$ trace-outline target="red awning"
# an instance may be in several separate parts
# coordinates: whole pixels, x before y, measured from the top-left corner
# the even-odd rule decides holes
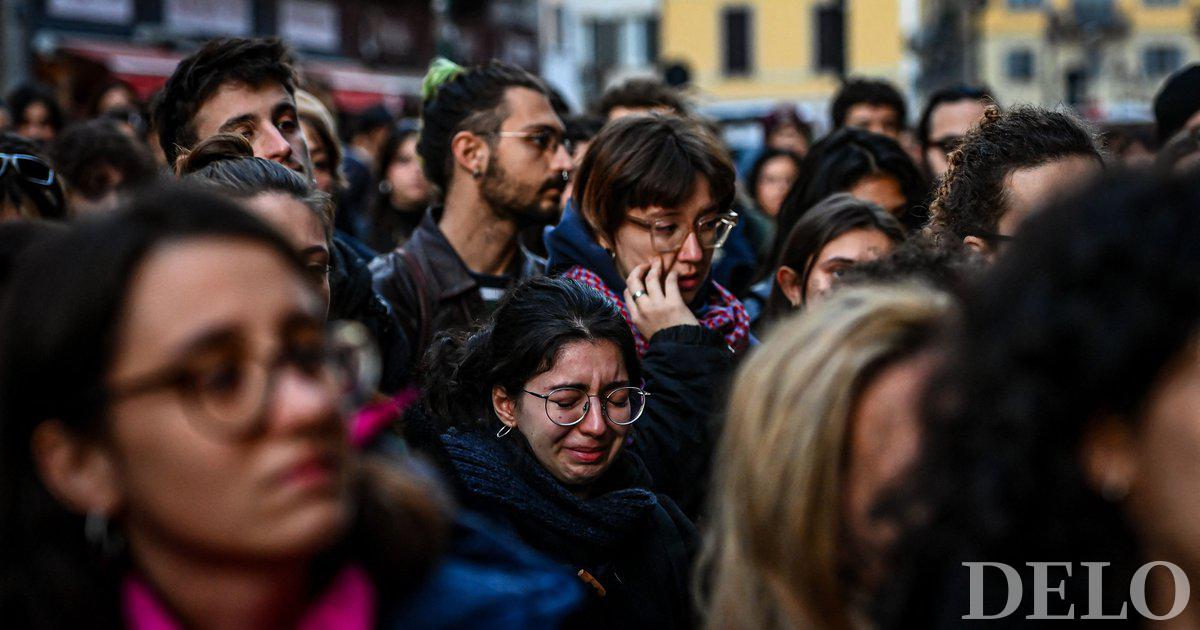
[[[144,101],[163,85],[183,57],[181,53],[146,47],[116,43],[74,39],[66,39],[58,48],[63,51],[98,62],[108,68],[114,75],[130,84]]]
[[[420,94],[421,76],[380,72],[350,61],[312,61],[302,64],[304,71],[328,85],[336,105],[342,112],[353,114],[381,102],[394,111],[400,108],[403,97]],[[146,99],[162,86],[183,57],[183,53],[135,45],[82,39],[64,39],[58,49],[98,62],[105,66],[116,76],[132,85],[140,97]]]

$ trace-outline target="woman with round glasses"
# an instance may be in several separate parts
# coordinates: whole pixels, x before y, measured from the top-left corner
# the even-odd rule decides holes
[[[613,303],[599,293],[567,278],[537,278],[512,289],[486,323],[470,334],[439,336],[430,351],[427,399],[430,415],[409,414],[409,424],[418,431],[449,425],[448,431],[427,438],[426,450],[441,459],[466,506],[494,519],[539,551],[571,568],[591,594],[596,627],[690,627],[688,576],[695,543],[694,527],[670,498],[652,491],[652,481],[638,457],[626,448],[627,439],[645,409],[645,401],[660,394],[642,390],[642,373],[630,329]]]
[[[709,277],[713,257],[739,219],[730,209],[735,189],[735,173],[727,153],[717,140],[695,121],[671,116],[650,115],[625,118],[607,125],[593,141],[577,174],[575,195],[560,224],[547,236],[550,269],[594,287],[615,303],[631,326],[638,354],[642,357],[648,388],[659,393],[648,401],[646,416],[629,446],[645,461],[658,490],[674,498],[689,516],[701,512],[715,429],[707,418],[719,406],[715,395],[737,355],[753,344],[747,313],[739,300]]]
[[[22,299],[7,301],[0,322],[0,606],[6,628],[228,628],[555,627],[581,596],[569,573],[477,527],[467,543],[433,484],[394,464],[358,456],[349,449],[339,401],[347,355],[325,328],[324,311],[292,246],[267,225],[211,192],[173,186],[150,191],[127,209],[76,224],[32,252],[17,271],[12,288]]]

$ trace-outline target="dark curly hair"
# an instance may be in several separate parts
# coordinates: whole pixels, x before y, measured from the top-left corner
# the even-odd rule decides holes
[[[636,384],[642,380],[641,367],[630,328],[616,306],[597,291],[574,280],[561,277],[538,277],[522,283],[505,295],[489,319],[471,332],[440,333],[426,355],[424,364],[430,374],[426,381],[425,395],[430,411],[449,426],[470,427],[493,431],[500,426],[492,405],[491,391],[497,384],[509,392],[519,392],[528,380],[552,368],[563,346],[574,341],[609,341],[616,345],[623,359],[630,382]]]
[[[458,132],[466,130],[481,134],[497,131],[508,115],[504,97],[508,88],[523,87],[549,96],[549,91],[540,79],[519,67],[496,60],[477,66],[451,68],[447,73],[444,69],[449,62],[436,60],[425,80],[426,85],[432,88],[423,103],[421,116],[422,126],[417,148],[427,179],[445,193],[450,182],[454,158],[451,148],[451,141]],[[433,77],[437,72],[445,72],[445,77]]]
[[[159,135],[159,142],[169,164],[173,165],[182,149],[190,149],[199,139],[193,126],[193,119],[203,104],[223,85],[229,82],[243,83],[257,88],[271,82],[281,84],[289,95],[294,95],[297,79],[290,48],[278,38],[223,38],[212,40],[199,50],[181,61],[156,98],[153,108],[153,124]]]
[[[937,289],[959,298],[965,295],[970,285],[982,268],[983,262],[974,251],[967,248],[944,248],[936,246],[932,241],[918,234],[897,245],[889,254],[875,260],[858,263],[848,268],[837,284],[841,286],[917,283]]]
[[[984,120],[967,134],[958,149],[950,154],[948,168],[930,208],[929,232],[941,245],[956,246],[965,236],[994,234],[1006,210],[1006,178],[1016,170],[1035,167],[1071,156],[1093,157],[1102,165],[1104,160],[1097,136],[1089,126],[1072,114],[1028,106],[1015,107],[1003,113],[994,105],[985,110]]]
[[[102,197],[114,188],[127,189],[140,187],[155,182],[158,172],[154,159],[145,146],[124,133],[113,120],[102,118],[72,125],[56,138],[51,151],[54,163],[72,191],[92,200]],[[121,178],[115,182],[111,176],[114,170]]]
[[[967,303],[962,328],[944,370],[933,378],[937,393],[926,401],[923,453],[919,464],[892,508],[910,520],[897,557],[903,562],[878,614],[884,627],[931,627],[929,614],[959,621],[968,609],[964,560],[1003,562],[1022,569],[1027,561],[1106,561],[1104,602],[1126,601],[1131,575],[1142,560],[1121,506],[1105,500],[1087,479],[1079,457],[1084,438],[1096,421],[1111,417],[1137,431],[1154,384],[1196,338],[1200,317],[1200,188],[1191,180],[1162,180],[1144,175],[1106,181],[1074,201],[1065,202],[1031,217],[1010,250],[985,277]],[[1087,607],[1087,580],[1067,580],[1066,603]],[[1003,600],[987,604],[991,612],[1003,607]]]
[[[849,191],[861,180],[869,176],[883,174],[896,178],[907,201],[904,211],[898,218],[910,231],[919,228],[925,221],[922,205],[928,190],[928,184],[916,166],[898,143],[888,137],[855,128],[846,128],[835,131],[813,145],[801,163],[800,174],[781,206],[772,259],[777,259],[792,228],[813,206],[833,193]]]

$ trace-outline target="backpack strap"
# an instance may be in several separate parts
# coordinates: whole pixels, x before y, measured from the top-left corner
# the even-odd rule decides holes
[[[433,307],[429,301],[427,277],[422,262],[406,248],[398,249],[399,257],[407,271],[409,276],[415,287],[418,306],[418,343],[415,348],[426,349],[432,341],[432,315]],[[417,360],[418,364],[422,358],[418,356]]]

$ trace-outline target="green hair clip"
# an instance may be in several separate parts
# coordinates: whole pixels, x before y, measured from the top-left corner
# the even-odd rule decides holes
[[[442,85],[465,72],[465,68],[446,58],[438,57],[431,64],[428,71],[423,80],[421,91],[422,99],[426,101],[433,99]]]

